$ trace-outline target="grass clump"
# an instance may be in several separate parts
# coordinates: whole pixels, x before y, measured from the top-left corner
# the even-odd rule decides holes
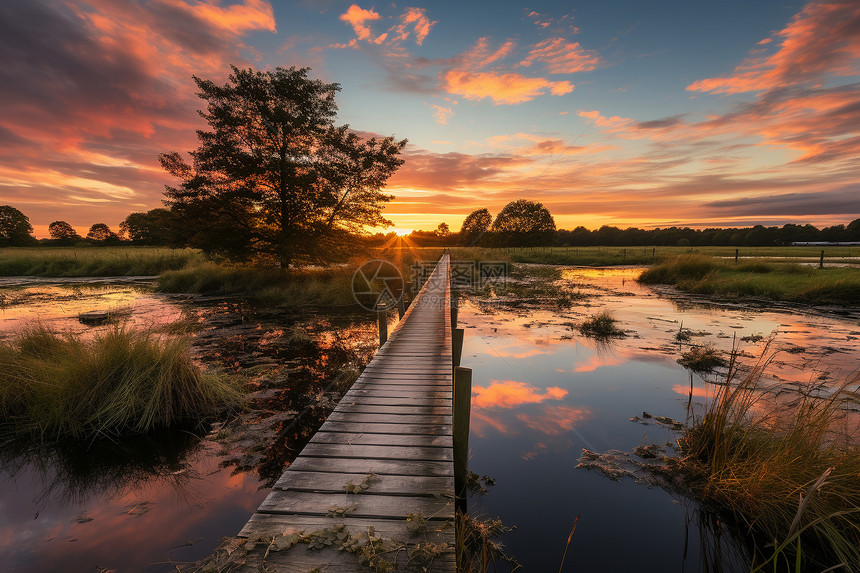
[[[21,333],[13,340],[0,343],[0,425],[13,435],[32,435],[48,441],[141,433],[186,423],[195,423],[241,401],[243,393],[236,381],[224,374],[202,371],[190,358],[188,339],[160,337],[150,332],[129,330],[119,326],[88,341],[69,335],[56,334],[42,327],[35,327]]]
[[[738,380],[733,356],[726,380],[700,416],[693,417],[679,443],[681,456],[674,459],[693,495],[707,505],[727,512],[738,526],[736,531],[750,549],[753,571],[860,570],[860,451],[855,436],[845,432],[846,405],[856,404],[859,375],[852,376],[835,387],[812,386],[796,400],[786,404],[764,403],[759,381],[768,360],[761,360],[748,375]]]
[[[682,255],[664,261],[644,271],[638,278],[639,282],[647,284],[666,284],[687,292],[725,297],[738,297],[759,298],[808,304],[825,304],[851,306],[860,304],[860,269],[831,267],[822,269],[790,263],[772,263],[761,261],[754,261],[736,265],[700,255]]]
[[[0,276],[33,276],[56,277],[99,276],[154,276],[168,270],[175,270],[204,260],[204,256],[200,251],[193,249],[173,249],[160,247],[29,247],[9,248],[0,250]]]
[[[616,319],[607,311],[605,310],[600,313],[591,316],[579,325],[579,330],[583,335],[598,338],[623,337],[625,335],[624,331],[616,326]]]
[[[728,363],[712,345],[705,345],[703,346],[694,346],[682,354],[682,357],[677,360],[679,364],[695,372],[702,373],[710,372],[719,367],[726,367]]]

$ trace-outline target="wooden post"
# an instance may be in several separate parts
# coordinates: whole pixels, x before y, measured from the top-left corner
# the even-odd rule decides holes
[[[453,439],[455,490],[456,496],[460,499],[465,500],[465,487],[468,468],[468,443],[470,428],[471,390],[472,370],[468,368],[456,367],[454,373],[453,427]]]
[[[735,264],[739,263],[738,262],[739,256],[739,250],[740,249],[736,248],[735,259]]]
[[[379,344],[381,348],[387,340],[388,336],[387,307],[378,306],[377,309],[378,326],[379,338]]]
[[[452,290],[450,299],[451,325],[452,331],[457,327],[458,321],[458,302],[456,294]]]
[[[652,250],[652,262],[655,262],[656,258],[656,247],[653,247]]]
[[[824,268],[824,250],[821,250],[819,268],[822,269]]]
[[[397,299],[398,317],[400,319],[402,319],[405,313],[405,307],[404,300],[405,292],[401,290],[401,296]]]
[[[460,328],[454,328],[452,331],[452,363],[455,368],[459,366],[461,362],[464,337],[464,329]]]

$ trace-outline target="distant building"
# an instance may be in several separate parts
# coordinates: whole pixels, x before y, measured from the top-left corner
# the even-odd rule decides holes
[[[816,241],[812,241],[810,242],[792,242],[791,245],[794,246],[860,246],[860,241],[848,242],[838,242]]]

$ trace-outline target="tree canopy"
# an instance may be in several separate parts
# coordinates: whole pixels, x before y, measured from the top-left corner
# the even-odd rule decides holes
[[[61,244],[70,245],[77,241],[81,240],[81,238],[69,222],[58,220],[49,224],[48,229],[49,235],[51,239]]]
[[[19,210],[8,205],[4,205],[0,207],[0,245],[7,246],[26,246],[34,243],[36,239],[32,236],[33,228],[28,217]]]
[[[102,242],[118,241],[119,238],[117,234],[112,231],[106,223],[96,223],[91,226],[86,237],[88,240]]]
[[[194,76],[201,98],[207,102],[206,110],[199,113],[209,124],[210,131],[198,131],[198,148],[192,152],[190,165],[176,151],[159,156],[162,166],[179,181],[179,186],[166,188],[167,203],[191,233],[191,245],[238,260],[266,258],[280,262],[282,266],[322,260],[351,243],[348,236],[364,232],[364,228],[391,224],[381,214],[382,206],[393,197],[382,192],[383,186],[404,160],[398,156],[407,142],[390,137],[362,139],[346,125],[335,126],[335,95],[340,86],[309,78],[309,68],[276,68],[273,72],[233,68],[225,86]]]
[[[120,235],[135,243],[153,245],[166,245],[174,243],[182,234],[180,227],[175,220],[175,215],[168,209],[159,208],[144,212],[132,212],[119,224]]]
[[[549,210],[540,203],[523,199],[519,199],[508,203],[498,215],[492,225],[495,242],[500,246],[509,246],[518,245],[525,246],[550,245],[554,243],[556,227],[554,220]]]
[[[492,223],[492,215],[488,209],[483,208],[474,211],[467,215],[462,224],[460,231],[461,241],[464,245],[471,246],[476,245],[481,238],[489,229]]]

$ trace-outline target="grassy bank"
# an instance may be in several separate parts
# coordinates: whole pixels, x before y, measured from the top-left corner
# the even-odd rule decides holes
[[[682,255],[701,255],[733,260],[737,251],[741,261],[752,258],[769,260],[776,262],[786,259],[817,261],[823,249],[825,253],[825,264],[844,261],[860,256],[860,247],[804,247],[800,246],[772,247],[732,247],[710,246],[699,247],[659,246],[618,246],[590,246],[586,247],[526,247],[508,248],[454,247],[450,249],[454,260],[509,261],[507,262],[587,266],[648,265]],[[442,249],[434,248],[421,248],[412,250],[416,255],[427,260],[441,253]]]
[[[731,297],[752,297],[811,304],[860,305],[860,268],[819,268],[794,264],[751,261],[736,264],[698,255],[682,255],[664,261],[643,272],[637,280],[646,284],[666,284],[690,293]]]
[[[178,270],[165,272],[159,278],[157,288],[160,292],[201,294],[219,296],[240,296],[255,300],[267,306],[321,306],[330,307],[355,305],[350,283],[357,267],[351,265],[341,267],[301,269],[288,274],[278,269],[264,269],[253,267],[223,265],[209,262]]]
[[[192,362],[188,350],[191,342],[184,339],[160,337],[152,333],[118,328],[85,341],[77,337],[53,333],[39,326],[19,334],[14,340],[0,343],[0,427],[13,434],[38,436],[46,442],[67,438],[93,438],[101,435],[114,436],[132,433],[140,433],[181,423],[196,422],[240,401],[243,392],[236,382],[224,375],[203,371]]]
[[[726,385],[721,387],[702,415],[693,419],[679,442],[682,456],[674,460],[693,496],[708,506],[728,510],[751,551],[754,571],[794,571],[821,570],[858,571],[860,564],[860,453],[856,436],[845,433],[840,424],[844,417],[843,405],[856,403],[860,375],[847,379],[824,398],[804,396],[785,406],[777,406],[757,389],[766,361],[762,361],[744,378],[736,380],[734,364],[730,365]]]
[[[100,276],[153,276],[168,270],[180,269],[189,264],[204,261],[202,252],[192,249],[175,249],[152,247],[123,247],[25,247],[0,249],[0,276],[34,276],[57,277]]]

